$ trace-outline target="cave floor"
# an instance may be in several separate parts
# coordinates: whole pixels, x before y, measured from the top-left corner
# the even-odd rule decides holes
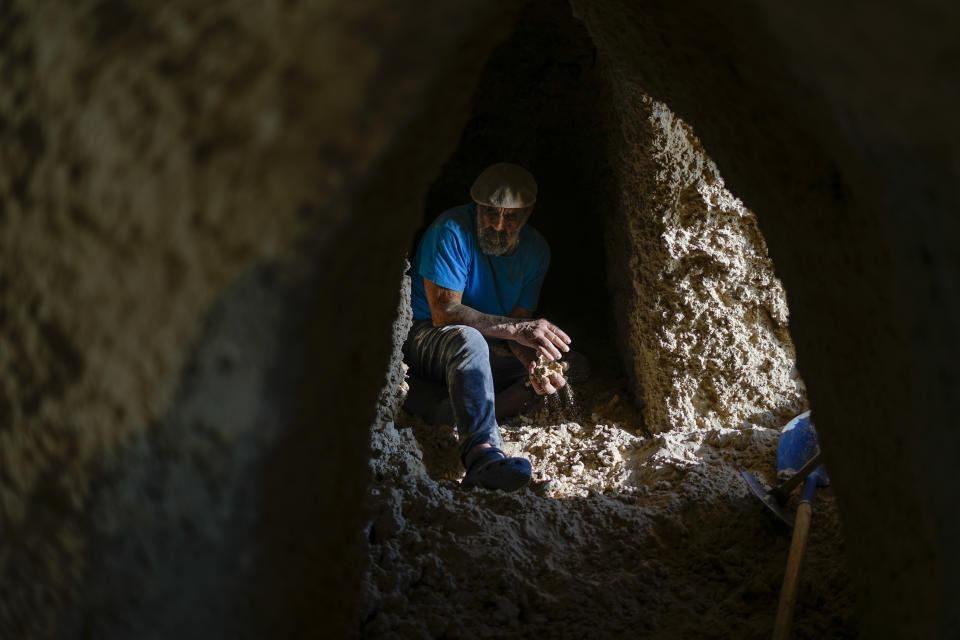
[[[778,430],[757,428],[670,431],[651,436],[643,433],[640,416],[629,401],[625,381],[595,366],[592,378],[576,387],[579,411],[555,402],[501,424],[508,454],[527,456],[534,465],[535,485],[549,479],[550,487],[535,486],[513,494],[461,489],[455,429],[429,425],[402,411],[395,422],[373,430],[374,474],[369,500],[376,516],[369,529],[370,567],[364,582],[361,636],[525,637],[766,638],[771,634],[791,533],[750,494],[739,471],[754,471],[769,485],[774,478]],[[840,524],[830,488],[818,491],[794,621],[794,638],[854,638],[853,598],[844,558]]]

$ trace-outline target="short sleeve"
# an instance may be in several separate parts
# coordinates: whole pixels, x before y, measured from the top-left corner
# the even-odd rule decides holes
[[[550,248],[544,241],[540,248],[534,255],[534,263],[525,279],[517,305],[530,311],[535,311],[538,303],[540,293],[550,262]]]
[[[419,274],[436,285],[462,293],[467,285],[470,262],[463,239],[454,226],[446,224],[431,227],[424,236],[421,246],[422,255],[420,263]]]

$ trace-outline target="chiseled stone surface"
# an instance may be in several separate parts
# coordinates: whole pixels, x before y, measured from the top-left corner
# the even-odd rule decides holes
[[[263,500],[276,527],[264,526],[265,546],[276,545],[274,605],[280,631],[296,610],[331,616],[324,626],[335,633],[349,607],[350,580],[360,559],[343,540],[361,530],[368,424],[390,350],[389,332],[404,247],[392,241],[417,218],[416,198],[456,139],[480,63],[511,21],[503,3],[474,2],[419,5],[412,21],[409,10],[374,0],[347,4],[258,2],[206,5],[187,2],[110,2],[6,3],[0,9],[0,64],[4,79],[0,95],[0,480],[0,635],[20,637],[51,632],[52,610],[67,602],[82,580],[90,482],[98,467],[166,416],[204,318],[232,281],[259,263],[280,261],[286,279],[321,277],[309,335],[299,335],[303,348],[326,362],[312,370],[299,392],[306,400],[272,456],[293,449],[313,458],[265,466],[262,493],[276,490],[284,496]],[[305,523],[321,532],[296,549],[278,533]],[[385,196],[370,197],[385,182],[404,185]],[[296,491],[303,485],[331,500],[307,499]],[[370,254],[361,267],[351,265],[363,246]],[[380,226],[370,222],[389,207],[392,216]],[[431,145],[418,144],[432,119]],[[322,402],[330,406],[321,419],[313,412]],[[337,369],[353,372],[347,386]],[[333,581],[311,563],[329,568]]]
[[[860,593],[863,637],[944,637],[958,625],[958,611],[950,606],[960,591],[960,556],[952,542],[960,533],[960,522],[951,493],[957,474],[952,458],[960,443],[954,409],[960,341],[955,337],[960,261],[951,244],[958,235],[957,151],[960,135],[955,117],[958,80],[955,34],[960,12],[946,3],[911,9],[894,2],[861,3],[840,7],[824,1],[797,8],[745,2],[734,7],[699,1],[654,5],[613,0],[601,3],[574,2],[574,8],[618,73],[670,108],[692,126],[733,193],[755,212],[788,296],[799,371],[805,382],[841,507],[852,569]]]
[[[606,74],[610,83],[612,130],[610,153],[616,160],[617,199],[606,231],[612,304],[636,398],[642,406],[646,430],[653,433],[671,430],[698,431],[720,428],[779,427],[806,408],[805,388],[796,368],[794,348],[789,334],[787,301],[753,214],[727,190],[715,164],[706,155],[692,130],[664,105],[648,98],[636,84],[617,74]]]

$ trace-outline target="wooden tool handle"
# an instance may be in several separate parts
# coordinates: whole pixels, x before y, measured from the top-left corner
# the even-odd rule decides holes
[[[797,510],[790,550],[789,554],[776,617],[773,636],[773,640],[788,640],[796,599],[801,567],[805,551],[811,519],[812,506],[809,501],[803,500]],[[808,482],[817,480],[810,478]]]
[[[822,459],[822,454],[818,451],[814,456],[803,465],[801,469],[788,479],[776,487],[772,488],[770,492],[780,504],[784,504],[790,494],[798,484],[802,482],[819,466]]]

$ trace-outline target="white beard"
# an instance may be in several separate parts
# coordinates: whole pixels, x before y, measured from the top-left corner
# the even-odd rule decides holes
[[[498,232],[491,229],[478,229],[478,243],[481,251],[485,254],[497,256],[510,255],[516,248],[519,241],[519,229],[511,236],[504,232]]]

